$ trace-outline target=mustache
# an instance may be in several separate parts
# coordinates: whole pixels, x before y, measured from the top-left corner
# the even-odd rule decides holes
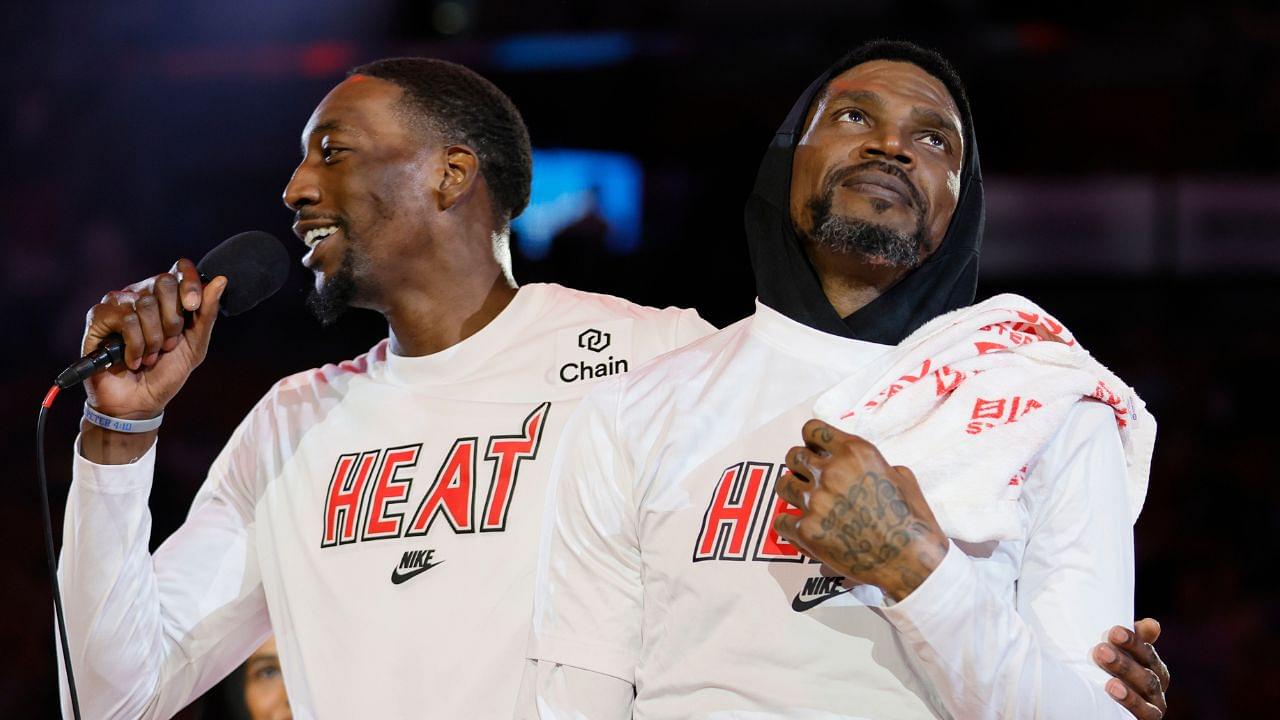
[[[877,171],[892,175],[902,181],[906,187],[912,203],[920,213],[927,209],[927,200],[919,189],[911,180],[905,171],[896,165],[882,160],[871,160],[855,165],[841,167],[830,172],[824,182],[823,191],[825,195],[832,196],[836,187],[842,184],[854,176],[869,170]]]
[[[318,211],[313,211],[309,212],[305,210],[300,210],[295,213],[295,224],[307,221],[318,220],[324,220],[331,221],[340,228],[345,226],[345,219],[337,215],[327,215]]]

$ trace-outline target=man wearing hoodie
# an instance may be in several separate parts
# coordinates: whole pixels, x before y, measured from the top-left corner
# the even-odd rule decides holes
[[[1111,683],[1090,658],[1109,628],[1132,617],[1133,573],[1132,521],[1141,507],[1155,424],[1131,390],[1090,358],[1060,324],[1021,297],[999,296],[972,308],[983,222],[983,192],[972,120],[960,80],[942,57],[907,43],[875,42],[853,51],[808,87],[768,149],[745,215],[759,298],[755,315],[596,389],[574,413],[557,456],[540,551],[533,633],[520,706],[543,717],[640,718],[831,718],[1160,717],[1168,671],[1131,633],[1125,639],[1150,670],[1130,663]]]

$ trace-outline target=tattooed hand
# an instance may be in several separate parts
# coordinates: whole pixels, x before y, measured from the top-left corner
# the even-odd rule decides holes
[[[777,485],[777,494],[801,510],[801,515],[780,514],[775,521],[775,530],[809,556],[819,560],[851,580],[876,586],[897,602],[905,598],[928,577],[944,557],[949,545],[909,468],[888,465],[874,445],[857,436],[847,434],[817,419],[806,422],[801,432],[806,446],[790,448],[785,461],[791,473],[784,473]]]

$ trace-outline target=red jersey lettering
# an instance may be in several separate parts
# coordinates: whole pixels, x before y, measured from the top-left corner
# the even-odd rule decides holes
[[[513,496],[520,464],[523,460],[536,458],[544,425],[550,406],[550,402],[544,402],[532,411],[525,420],[520,435],[495,436],[490,439],[484,459],[495,464],[481,527],[480,532],[504,530],[510,503]]]
[[[773,526],[776,517],[782,514],[801,516],[801,511],[776,495],[764,524],[764,528],[753,559],[760,561],[804,562],[805,558],[800,552],[797,547],[778,535]]]
[[[410,536],[426,534],[437,515],[443,515],[455,532],[464,533],[473,532],[474,482],[478,438],[474,437],[458,439],[447,456],[405,535]]]
[[[397,471],[416,465],[421,447],[420,443],[416,445],[388,449],[385,454],[370,495],[367,519],[361,540],[400,537],[403,513],[388,511],[388,505],[402,502],[407,498],[412,479],[397,477]]]
[[[717,559],[734,560],[744,560],[749,539],[753,534],[756,511],[773,465],[766,463],[747,462],[728,467],[723,472],[714,492],[706,513],[695,549],[694,561]]]
[[[348,454],[340,456],[335,466],[326,498],[325,518],[322,547],[351,543],[357,541],[357,530],[364,487],[380,451],[370,451],[358,454]]]

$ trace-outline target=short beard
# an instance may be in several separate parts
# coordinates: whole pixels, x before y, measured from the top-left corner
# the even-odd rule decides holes
[[[354,258],[349,246],[345,251],[338,271],[317,288],[313,287],[306,300],[308,307],[323,326],[328,327],[337,322],[350,307],[357,294],[357,285],[355,277]]]
[[[831,212],[835,189],[834,184],[829,184],[822,195],[811,199],[808,205],[813,232],[805,237],[819,247],[837,254],[859,254],[871,264],[910,270],[921,264],[927,242],[924,212],[918,205],[915,230],[909,234],[894,230],[886,226],[842,215],[836,215]]]

